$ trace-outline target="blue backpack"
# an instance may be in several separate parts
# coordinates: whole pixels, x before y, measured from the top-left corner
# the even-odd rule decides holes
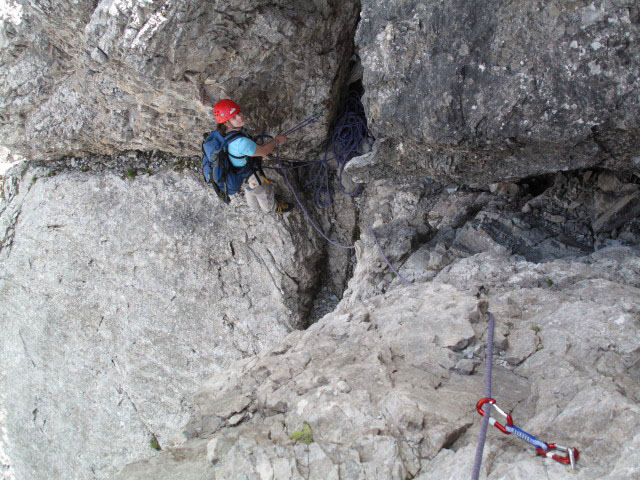
[[[261,179],[256,172],[261,172],[260,164],[250,157],[233,157],[237,158],[247,158],[247,164],[242,167],[235,167],[230,160],[230,155],[228,151],[228,145],[237,138],[242,137],[252,138],[241,132],[235,131],[224,137],[216,129],[207,135],[202,145],[203,154],[202,161],[202,172],[205,181],[213,186],[219,198],[226,203],[230,203],[230,196],[238,192],[246,178],[255,174],[259,184]]]

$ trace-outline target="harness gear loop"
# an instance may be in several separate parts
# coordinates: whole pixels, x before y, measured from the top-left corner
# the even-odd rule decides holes
[[[489,412],[492,406],[494,408],[506,418],[506,423],[507,427],[512,427],[513,423],[511,415],[505,412],[496,405],[496,401],[492,398],[484,397],[486,398],[482,398],[477,402],[476,407],[477,412],[483,417],[485,413],[482,408],[484,404],[490,403]],[[499,423],[492,417],[490,417],[489,422],[503,433],[509,435],[511,432],[508,431],[506,427]]]
[[[566,447],[552,443],[547,444],[549,451],[546,451],[541,448],[536,448],[537,454],[545,457],[550,458],[561,463],[568,464],[574,469],[575,463],[579,458],[579,452],[577,448],[573,447]],[[564,452],[564,455],[559,455],[554,451]]]

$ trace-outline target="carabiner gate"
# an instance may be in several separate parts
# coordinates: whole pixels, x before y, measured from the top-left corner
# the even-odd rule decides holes
[[[513,426],[513,423],[511,415],[505,412],[496,405],[496,401],[492,398],[486,397],[482,398],[477,402],[476,407],[477,412],[483,417],[485,413],[482,407],[488,403],[494,408],[501,414],[506,418],[506,426]],[[507,435],[511,433],[507,431],[505,427],[499,423],[492,417],[489,418],[489,423],[494,426],[498,429],[503,433]]]
[[[572,469],[574,469],[575,463],[579,457],[579,452],[577,448],[573,447],[566,447],[552,443],[548,443],[548,451],[546,451],[541,448],[536,448],[536,451],[539,455],[544,456],[565,464],[570,464]],[[556,454],[553,450],[564,452],[564,456]]]

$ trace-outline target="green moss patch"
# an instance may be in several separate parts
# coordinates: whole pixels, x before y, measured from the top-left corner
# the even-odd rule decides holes
[[[307,444],[311,444],[314,441],[312,431],[310,425],[305,422],[301,429],[294,431],[288,436],[293,440]]]

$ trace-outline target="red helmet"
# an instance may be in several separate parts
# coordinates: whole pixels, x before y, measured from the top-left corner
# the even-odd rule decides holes
[[[240,107],[236,103],[229,99],[222,99],[217,102],[213,107],[213,113],[215,120],[219,123],[223,123],[227,121],[235,115],[240,111]]]

